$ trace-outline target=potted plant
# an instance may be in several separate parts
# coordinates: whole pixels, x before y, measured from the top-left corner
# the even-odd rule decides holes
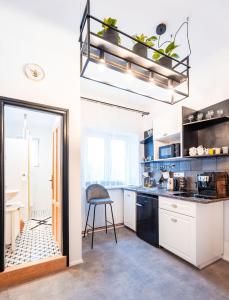
[[[102,37],[108,41],[116,45],[118,45],[121,41],[120,37],[118,32],[109,27],[105,25],[106,24],[110,26],[117,28],[117,19],[114,19],[110,17],[108,18],[104,18],[103,22],[106,23],[104,24],[102,24],[103,29],[96,34]]]
[[[179,58],[179,55],[173,51],[179,46],[175,44],[175,43],[174,39],[173,41],[169,42],[165,49],[161,48],[156,51],[153,52],[153,58],[154,60],[159,62],[160,64],[169,68],[172,68],[172,59],[170,58]],[[166,56],[162,55],[164,54],[168,55]]]
[[[142,33],[141,35],[134,35],[133,38],[135,38],[138,42],[137,41],[133,47],[133,52],[143,57],[147,57],[147,47],[144,45],[150,46],[148,47],[153,47],[154,45],[153,41],[157,40],[157,37],[155,36],[148,37]]]

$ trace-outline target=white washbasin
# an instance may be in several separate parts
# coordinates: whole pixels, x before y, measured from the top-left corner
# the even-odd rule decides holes
[[[7,190],[5,191],[5,195],[6,201],[8,201],[12,199],[18,194],[19,190],[13,189],[11,190]]]

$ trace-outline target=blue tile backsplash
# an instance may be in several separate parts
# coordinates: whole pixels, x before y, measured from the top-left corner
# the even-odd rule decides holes
[[[227,157],[219,157],[217,158],[213,157],[211,158],[203,158],[193,159],[181,161],[156,162],[152,162],[148,167],[153,171],[153,177],[157,183],[161,175],[160,167],[166,167],[167,170],[171,170],[173,172],[184,172],[186,178],[187,176],[188,180],[188,188],[194,190],[196,189],[196,179],[197,175],[203,172],[212,171],[225,171],[229,173],[229,158]],[[145,169],[147,172],[149,169],[148,170]]]

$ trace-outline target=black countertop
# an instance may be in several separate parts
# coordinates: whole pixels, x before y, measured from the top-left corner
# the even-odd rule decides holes
[[[168,191],[164,189],[154,188],[149,188],[134,186],[127,186],[122,188],[125,190],[127,190],[134,191],[140,193],[150,194],[151,195],[162,196],[172,198],[179,200],[181,200],[198,203],[205,204],[213,203],[216,202],[225,201],[229,200],[229,197],[225,198],[213,198],[215,199],[208,198],[210,199],[193,197],[186,197],[179,195],[176,194],[180,192],[174,191]]]

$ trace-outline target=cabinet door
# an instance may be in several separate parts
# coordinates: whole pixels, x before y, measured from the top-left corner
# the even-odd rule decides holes
[[[132,191],[124,191],[124,225],[125,225],[136,232],[136,193]]]
[[[186,260],[195,265],[196,263],[196,220],[195,218],[176,213],[170,212],[160,208],[159,213],[159,244],[170,251]]]

